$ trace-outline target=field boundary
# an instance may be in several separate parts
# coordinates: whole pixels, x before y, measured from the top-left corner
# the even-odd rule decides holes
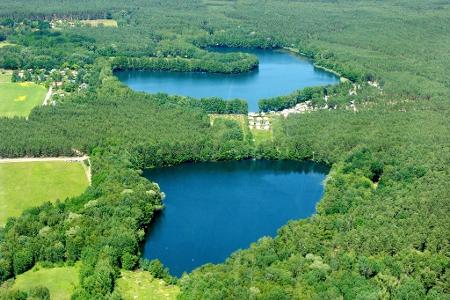
[[[49,105],[50,103],[49,101],[51,98],[53,90],[53,88],[54,87],[50,86],[47,93],[45,97],[42,105],[45,106]]]
[[[91,184],[91,180],[92,176],[90,159],[89,156],[85,155],[84,156],[74,157],[35,157],[13,158],[0,158],[0,164],[11,163],[15,163],[38,162],[55,162],[59,161],[68,162],[80,162],[84,170],[90,186]],[[85,162],[85,161],[87,161],[87,166]]]
[[[87,160],[89,159],[89,156],[83,156],[79,157],[34,157],[14,158],[0,158],[0,163],[8,163],[29,162],[43,162],[50,161],[48,162],[54,161],[58,161],[75,162]]]

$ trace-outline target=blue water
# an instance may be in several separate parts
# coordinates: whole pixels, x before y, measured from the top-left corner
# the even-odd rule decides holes
[[[285,51],[239,49],[239,51],[256,54],[260,63],[258,69],[248,73],[238,74],[220,74],[193,72],[187,72],[183,73],[177,72],[137,71],[121,71],[115,73],[121,81],[134,90],[152,93],[162,92],[168,94],[189,96],[198,98],[216,96],[226,99],[240,98],[248,101],[250,111],[258,111],[257,103],[259,99],[289,94],[294,91],[305,87],[332,84],[339,82],[339,78],[333,74],[318,68],[315,68],[310,60],[297,56]],[[238,51],[235,49],[222,49],[222,52]]]
[[[328,171],[328,167],[308,162],[284,161],[249,161],[240,161],[209,163],[192,163],[171,167],[148,170],[143,173],[147,178],[160,184],[161,190],[166,193],[165,208],[156,218],[150,227],[143,250],[143,256],[149,259],[158,258],[168,267],[173,275],[179,276],[184,272],[188,272],[206,263],[221,263],[233,252],[239,249],[246,248],[263,236],[274,236],[279,228],[291,220],[309,217],[315,212],[316,205],[323,193],[323,181]]]

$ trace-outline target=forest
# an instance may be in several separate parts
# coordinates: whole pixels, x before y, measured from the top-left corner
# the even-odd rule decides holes
[[[88,70],[88,89],[71,93],[58,105],[36,107],[27,118],[0,118],[0,157],[49,156],[71,156],[80,151],[91,156],[93,173],[92,184],[81,196],[27,210],[19,218],[10,218],[5,227],[0,229],[0,283],[10,280],[39,263],[51,265],[81,261],[80,282],[72,299],[121,299],[114,287],[121,270],[142,269],[181,287],[180,299],[448,299],[450,294],[450,191],[448,186],[450,154],[449,98],[450,36],[450,3],[436,0],[352,1],[258,1],[254,0],[222,1],[99,0],[56,3],[50,0],[5,0],[0,3],[0,39],[11,44],[0,48],[0,68],[15,70],[77,68]],[[325,194],[312,218],[293,221],[282,227],[275,238],[264,237],[246,249],[234,253],[222,264],[203,266],[179,278],[172,278],[159,263],[139,260],[141,243],[155,213],[164,208],[163,194],[159,187],[141,176],[143,168],[201,161],[238,160],[248,158],[311,160],[327,163],[332,168],[325,184]],[[264,48],[292,48],[313,60],[316,65],[333,70],[351,81],[333,86],[306,88],[288,95],[259,100],[261,111],[280,110],[307,100],[322,106],[324,95],[334,96],[335,108],[281,118],[274,122],[273,139],[256,143],[232,120],[218,120],[212,127],[207,113],[247,113],[246,101],[237,99],[229,102],[219,98],[200,99],[134,92],[120,83],[113,74],[114,69],[146,69],[175,71],[246,72],[258,66],[257,58],[242,53],[226,54],[208,51],[209,46]],[[96,18],[115,19],[119,27],[83,27],[51,28],[50,21],[55,19],[84,20]],[[354,84],[362,86],[355,99],[357,111],[348,111],[348,89]],[[23,293],[0,293],[0,299],[26,299]],[[367,81],[379,83],[379,90],[370,86]]]

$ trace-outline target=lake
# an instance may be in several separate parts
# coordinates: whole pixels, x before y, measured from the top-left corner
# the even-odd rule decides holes
[[[165,266],[169,267],[172,275],[179,276],[184,272],[188,272],[206,263],[222,263],[233,252],[239,249],[246,248],[263,236],[275,236],[278,229],[291,220],[309,217],[315,212],[315,208],[323,193],[323,182],[329,170],[327,166],[309,162],[252,160],[206,163],[191,163],[170,167],[145,170],[144,176],[160,185],[162,191],[166,193],[165,206],[164,210],[156,216],[149,229],[143,249],[143,257],[150,259],[158,258]]]
[[[339,77],[322,69],[314,67],[312,61],[286,51],[277,50],[233,49],[222,48],[214,51],[228,52],[237,51],[251,53],[257,56],[259,60],[259,68],[251,72],[239,74],[221,74],[194,72],[139,71],[120,71],[115,73],[119,80],[134,90],[152,93],[162,92],[168,94],[189,96],[197,98],[217,96],[226,99],[238,98],[247,100],[249,104],[249,111],[258,111],[258,100],[271,97],[289,94],[296,90],[306,87],[333,84],[339,82]]]

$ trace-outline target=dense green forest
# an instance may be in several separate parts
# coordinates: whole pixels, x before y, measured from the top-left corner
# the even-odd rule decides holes
[[[281,228],[275,238],[262,238],[248,249],[236,252],[224,264],[204,266],[178,279],[183,299],[448,299],[450,294],[450,192],[449,185],[450,139],[449,107],[450,89],[450,17],[450,3],[443,1],[396,0],[390,1],[353,0],[331,1],[182,0],[162,1],[156,0],[55,2],[51,0],[3,0],[0,4],[0,39],[12,44],[0,48],[0,67],[8,69],[50,69],[82,67],[89,71],[89,89],[68,95],[62,104],[35,108],[28,118],[0,118],[0,157],[75,155],[76,150],[89,154],[92,160],[93,184],[82,196],[28,210],[20,218],[11,218],[0,232],[0,283],[30,269],[38,262],[50,264],[82,260],[81,283],[74,294],[73,299],[120,299],[114,287],[120,268],[158,270],[159,277],[174,281],[157,263],[139,262],[139,245],[154,213],[163,208],[163,195],[157,186],[140,176],[142,168],[193,161],[229,160],[251,158],[313,160],[325,162],[332,166],[316,215],[305,220],[293,221]],[[258,65],[254,57],[237,53],[230,55],[207,52],[208,46],[275,48],[286,47],[296,49],[321,66],[331,69],[352,81],[335,86],[312,88],[260,101],[261,110],[279,110],[307,100],[320,104],[325,95],[335,95],[336,108],[277,119],[274,123],[273,139],[255,144],[235,121],[221,119],[211,125],[207,113],[247,113],[246,103],[239,100],[229,103],[221,99],[193,99],[162,94],[151,95],[134,92],[120,84],[111,71],[115,68],[145,68],[182,71],[245,72]],[[109,18],[117,20],[118,27],[69,26],[65,28],[52,28],[50,20]],[[363,87],[356,98],[357,112],[345,110],[349,88],[354,83]],[[378,81],[380,89],[372,88],[366,81]]]

